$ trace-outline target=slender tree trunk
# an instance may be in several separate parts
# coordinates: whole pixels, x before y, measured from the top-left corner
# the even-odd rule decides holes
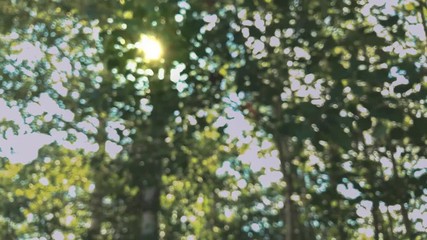
[[[372,214],[373,218],[374,232],[374,238],[375,240],[379,240],[380,239],[379,234],[380,236],[380,223],[378,213],[378,209],[379,205],[377,200],[375,199],[373,199]]]
[[[388,225],[389,231],[388,229],[389,233],[390,239],[394,240],[395,239],[394,234],[393,228],[394,230],[393,223],[394,220],[390,213],[388,209],[387,210]]]
[[[283,218],[285,226],[285,240],[297,240],[301,239],[303,228],[300,224],[298,213],[295,205],[292,199],[294,192],[294,181],[298,181],[298,178],[294,177],[294,167],[292,161],[295,155],[293,147],[291,146],[292,142],[290,137],[282,134],[277,131],[272,132],[274,138],[275,144],[279,154],[280,166],[283,177],[286,184],[286,188],[284,194],[285,199],[284,206],[284,216]],[[275,96],[273,106],[273,115],[277,122],[282,123],[283,121],[283,110],[281,106],[280,96]]]
[[[311,220],[313,219],[312,216],[310,209],[308,207],[304,208],[304,218],[302,219],[306,219],[305,223],[303,222],[301,227],[299,228],[306,230],[301,233],[302,237],[302,239],[306,239],[308,240],[315,239],[315,235],[312,224]],[[303,197],[302,198],[303,206],[309,206],[310,204],[310,200],[306,198],[308,192],[306,187],[306,183],[304,177],[304,175],[298,175],[298,180],[301,184],[302,183],[300,187],[301,189],[301,196],[305,196]],[[299,215],[301,216],[301,212]]]
[[[382,215],[380,211],[379,213],[379,219],[381,228],[381,232],[383,235],[383,239],[386,240],[391,240],[387,227],[385,223],[384,217],[383,214]]]
[[[88,230],[86,239],[91,240],[99,239],[100,229],[101,231],[102,215],[102,197],[103,199],[102,193],[99,189],[99,186],[95,185],[96,186],[93,193],[92,192],[91,198],[89,204],[91,211],[91,224],[89,230]]]
[[[403,220],[403,221],[408,239],[413,239],[412,224],[410,220],[408,215],[408,211],[405,206],[405,202],[402,200],[399,205],[401,206],[401,212]],[[398,172],[396,159],[395,158],[393,154],[392,153],[390,158],[392,162],[393,176],[396,180],[400,182],[401,179]],[[397,193],[400,194],[404,194],[403,192],[401,193]]]
[[[98,130],[98,134],[96,137],[96,141],[100,144],[99,149],[97,153],[91,160],[90,164],[92,169],[93,176],[93,180],[95,188],[90,197],[89,206],[91,213],[91,224],[85,239],[91,240],[100,239],[101,226],[104,218],[104,210],[102,207],[102,202],[104,195],[103,187],[104,181],[105,169],[103,165],[106,159],[105,148],[105,142],[107,138],[107,135],[105,130],[106,126],[106,121],[102,115],[99,120],[100,121]]]
[[[279,153],[279,157],[281,164],[281,170],[286,184],[285,199],[284,207],[285,211],[285,217],[284,215],[286,234],[286,240],[294,240],[299,239],[298,220],[297,211],[296,213],[294,204],[292,200],[292,196],[294,192],[293,186],[294,186],[293,180],[292,167],[292,154],[289,145],[291,140],[285,137],[278,136],[276,142]]]
[[[340,169],[340,158],[339,147],[335,145],[331,145],[330,152],[331,158],[330,165],[331,163],[329,177],[330,175],[330,183],[332,187],[336,190],[340,181],[341,181],[341,177],[339,173],[343,170]],[[347,233],[345,230],[346,223],[345,222],[345,217],[340,214],[342,210],[342,202],[340,198],[336,198],[337,203],[337,207],[333,207],[334,211],[338,211],[337,223],[338,232],[339,236],[338,236],[340,240],[347,240],[348,238]]]
[[[159,239],[158,214],[160,205],[160,200],[159,198],[160,194],[160,190],[158,186],[150,186],[148,187],[143,187],[141,193],[141,226],[140,230],[141,230],[139,239],[144,240],[154,240]]]
[[[137,208],[135,212],[137,218],[138,228],[135,233],[136,239],[139,240],[155,240],[159,239],[159,219],[160,203],[161,181],[162,171],[160,157],[155,154],[157,148],[155,140],[152,147],[142,148],[139,146],[145,144],[142,142],[138,143],[136,147],[136,153],[135,157],[139,159],[139,168],[136,172],[135,180],[138,184],[139,192],[135,199]]]
[[[386,211],[387,215],[387,219],[388,223],[386,227],[385,225],[383,216],[382,219],[381,218],[383,225],[384,240],[392,240],[394,239],[393,228],[393,219],[388,209]],[[380,172],[382,180],[383,179],[385,179],[384,171],[382,167],[380,167]]]
[[[347,235],[344,229],[344,226],[341,222],[338,226],[339,235],[341,240],[349,239],[347,237]]]
[[[369,183],[373,188],[372,193],[371,191],[372,197],[372,211],[371,211],[373,219],[374,234],[374,238],[375,240],[379,240],[381,231],[383,229],[379,211],[379,200],[377,194],[377,190],[376,183],[378,179],[378,178],[377,174],[379,170],[380,175],[382,172],[381,166],[377,167],[375,165],[371,167],[369,167],[367,175],[367,180]],[[364,139],[363,134],[361,131],[359,134],[359,138],[361,142],[363,145],[363,153],[365,158],[369,160],[370,160],[371,152],[367,150],[372,148],[368,145]]]
[[[408,215],[408,211],[403,202],[401,204],[400,202],[401,209],[401,213],[403,218],[403,222],[405,226],[406,232],[406,236],[407,234],[408,239],[414,239],[412,231],[412,224],[410,220]]]
[[[296,232],[295,234],[295,232],[297,224],[296,221],[297,220],[294,215],[294,205],[292,201],[293,188],[292,187],[292,179],[289,175],[285,177],[287,185],[286,197],[285,202],[285,211],[286,217],[285,215],[286,223],[285,221],[286,227],[286,240],[291,240],[295,239]]]
[[[339,238],[341,240],[347,240],[348,238],[347,233],[345,230],[346,223],[345,222],[344,216],[340,215],[338,218],[337,223]],[[338,204],[337,205],[336,209],[340,214],[342,210],[342,201],[339,199],[337,199]]]
[[[369,170],[367,178],[369,183],[373,186],[374,189],[373,189],[371,193],[372,195],[372,209],[371,211],[373,219],[374,234],[374,238],[375,240],[379,240],[380,238],[381,228],[382,230],[381,223],[379,214],[379,202],[378,197],[376,192],[376,188],[375,184],[378,178],[376,175],[376,169],[373,168],[373,165]],[[368,159],[368,155],[366,150],[365,153]]]
[[[165,154],[161,150],[165,148],[163,140],[164,136],[162,135],[163,127],[160,131],[156,126],[151,128],[151,132],[149,136],[153,138],[152,142],[145,142],[145,138],[142,134],[141,142],[135,142],[135,152],[138,153],[137,158],[139,162],[140,171],[136,177],[139,187],[138,205],[140,230],[138,240],[159,240],[159,216],[158,216],[160,209],[160,197],[162,182],[162,171],[163,165],[162,160]],[[140,147],[144,145],[147,147]]]

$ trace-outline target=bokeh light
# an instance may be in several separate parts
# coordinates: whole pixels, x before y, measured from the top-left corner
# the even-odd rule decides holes
[[[152,36],[145,35],[141,35],[141,39],[136,44],[135,42],[135,47],[142,52],[143,52],[145,60],[150,61],[158,60],[162,57],[163,53],[163,50],[161,44],[159,40]]]

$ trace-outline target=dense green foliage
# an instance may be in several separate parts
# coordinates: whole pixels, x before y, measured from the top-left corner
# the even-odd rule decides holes
[[[298,240],[325,239],[427,239],[427,50],[426,29],[427,3],[423,0],[387,1],[289,0],[202,0],[156,1],[116,0],[36,1],[2,0],[0,6],[0,113],[0,184],[0,239],[275,239]],[[157,44],[151,40],[157,39],[163,52],[156,56]]]

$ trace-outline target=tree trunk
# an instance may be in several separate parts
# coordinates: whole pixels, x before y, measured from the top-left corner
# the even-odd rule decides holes
[[[286,223],[285,221],[286,231],[286,240],[291,240],[296,239],[296,232],[298,224],[296,216],[294,209],[295,208],[292,199],[293,189],[292,184],[293,184],[292,180],[293,180],[291,176],[287,175],[287,177],[285,174],[285,180],[287,188],[286,192],[285,205],[285,217]]]
[[[144,187],[141,192],[141,230],[139,239],[144,240],[154,240],[159,239],[158,213],[160,205],[160,190],[158,186],[150,186],[148,187]]]
[[[105,166],[104,166],[106,158],[105,149],[105,142],[107,138],[106,127],[106,121],[103,115],[101,114],[98,130],[98,134],[95,141],[99,143],[99,149],[97,153],[91,160],[90,165],[93,170],[92,172],[93,176],[93,180],[95,188],[92,194],[89,202],[89,206],[91,213],[91,224],[85,239],[92,240],[98,239],[102,239],[100,236],[102,221],[103,223],[104,215],[102,205],[102,201],[105,194],[103,186],[105,177]]]
[[[285,211],[284,221],[285,221],[286,236],[285,240],[293,240],[300,239],[299,234],[300,233],[299,228],[297,212],[295,208],[294,204],[292,200],[292,196],[294,192],[293,186],[294,186],[293,180],[292,167],[292,154],[289,146],[290,142],[290,139],[279,136],[276,141],[276,144],[278,149],[280,162],[281,162],[281,170],[286,184],[285,199],[284,207]]]
[[[140,159],[139,165],[140,169],[139,174],[136,178],[139,186],[139,196],[137,200],[139,203],[138,207],[139,213],[139,218],[140,230],[138,240],[159,240],[159,223],[160,199],[162,175],[162,159],[164,156],[161,150],[163,147],[162,136],[160,135],[161,131],[153,127],[150,136],[154,140],[150,143],[146,143],[144,137],[141,142],[135,144],[135,150],[140,154],[135,158]],[[147,147],[140,147],[145,145]]]
[[[91,240],[100,239],[99,236],[101,228],[102,218],[102,197],[103,199],[102,192],[99,188],[100,188],[99,185],[95,185],[95,187],[94,191],[91,196],[90,202],[89,204],[91,212],[91,224],[89,229],[87,233],[86,239]]]
[[[414,239],[412,235],[412,225],[408,215],[408,211],[405,206],[405,202],[402,200],[399,205],[401,206],[401,212],[403,220],[403,221],[408,239]],[[401,181],[401,177],[399,176],[399,172],[397,168],[397,162],[393,154],[392,153],[390,158],[392,162],[393,176],[399,183]],[[403,192],[399,193],[397,194],[406,194]]]
[[[391,240],[391,238],[387,228],[383,214],[382,215],[380,211],[379,213],[379,219],[380,225],[381,229],[380,227],[381,232],[383,235],[383,240]]]
[[[372,214],[373,218],[374,234],[374,238],[375,240],[379,240],[381,238],[379,237],[380,231],[380,223],[378,213],[378,201],[375,199],[373,199]]]
[[[393,229],[394,229],[393,224],[393,217],[391,215],[389,210],[387,209],[388,226],[389,230],[388,229],[389,233],[390,239],[395,239]]]
[[[393,233],[393,219],[388,209],[386,210],[387,218],[387,226],[385,226],[385,222],[384,217],[381,216],[381,219],[383,228],[384,240],[391,240],[395,239]],[[384,171],[382,167],[380,167],[380,172],[382,180],[383,179],[385,179]]]
[[[105,180],[107,176],[107,171],[104,165],[105,154],[101,153],[105,150],[103,148],[100,154],[91,161],[95,164],[91,167],[98,170],[93,172],[95,175],[93,180],[95,187],[91,195],[89,203],[89,208],[91,212],[91,224],[85,239],[91,240],[100,239],[104,239],[100,235],[101,231],[101,227],[106,218],[105,210],[103,206],[103,199],[107,192],[107,188],[105,185]]]
[[[308,240],[315,239],[316,234],[314,232],[312,224],[313,216],[311,213],[311,209],[307,207],[305,208],[304,209],[304,214],[303,219],[305,219],[305,221],[301,223],[300,229],[304,229],[304,230],[301,234],[301,239]],[[299,187],[301,190],[301,196],[305,196],[301,198],[301,199],[303,203],[303,206],[308,206],[310,205],[310,200],[306,197],[308,192],[307,190],[306,183],[304,177],[304,175],[298,175],[298,182],[303,184]],[[298,215],[300,216],[302,215],[301,211]]]
[[[331,144],[330,153],[331,157],[329,175],[330,177],[330,183],[335,192],[338,186],[338,185],[341,181],[341,176],[340,176],[342,169],[341,171],[340,166],[341,158],[339,152],[339,147]],[[339,238],[340,240],[344,240],[348,239],[347,233],[345,230],[346,223],[345,222],[345,216],[342,216],[341,212],[342,210],[342,204],[341,197],[339,197],[335,200],[337,201],[337,206],[331,206],[333,210],[338,212],[338,216],[336,220],[337,227]]]
[[[404,202],[400,203],[401,209],[401,213],[403,218],[403,222],[405,226],[406,232],[406,236],[407,234],[408,239],[414,239],[412,232],[412,225],[408,215],[408,210],[406,208]]]

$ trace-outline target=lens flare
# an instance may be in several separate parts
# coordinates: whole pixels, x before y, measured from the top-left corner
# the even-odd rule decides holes
[[[160,43],[155,37],[144,35],[142,35],[140,41],[134,44],[136,48],[143,52],[144,56],[144,57],[147,61],[151,61],[160,59],[162,55],[163,51]]]

